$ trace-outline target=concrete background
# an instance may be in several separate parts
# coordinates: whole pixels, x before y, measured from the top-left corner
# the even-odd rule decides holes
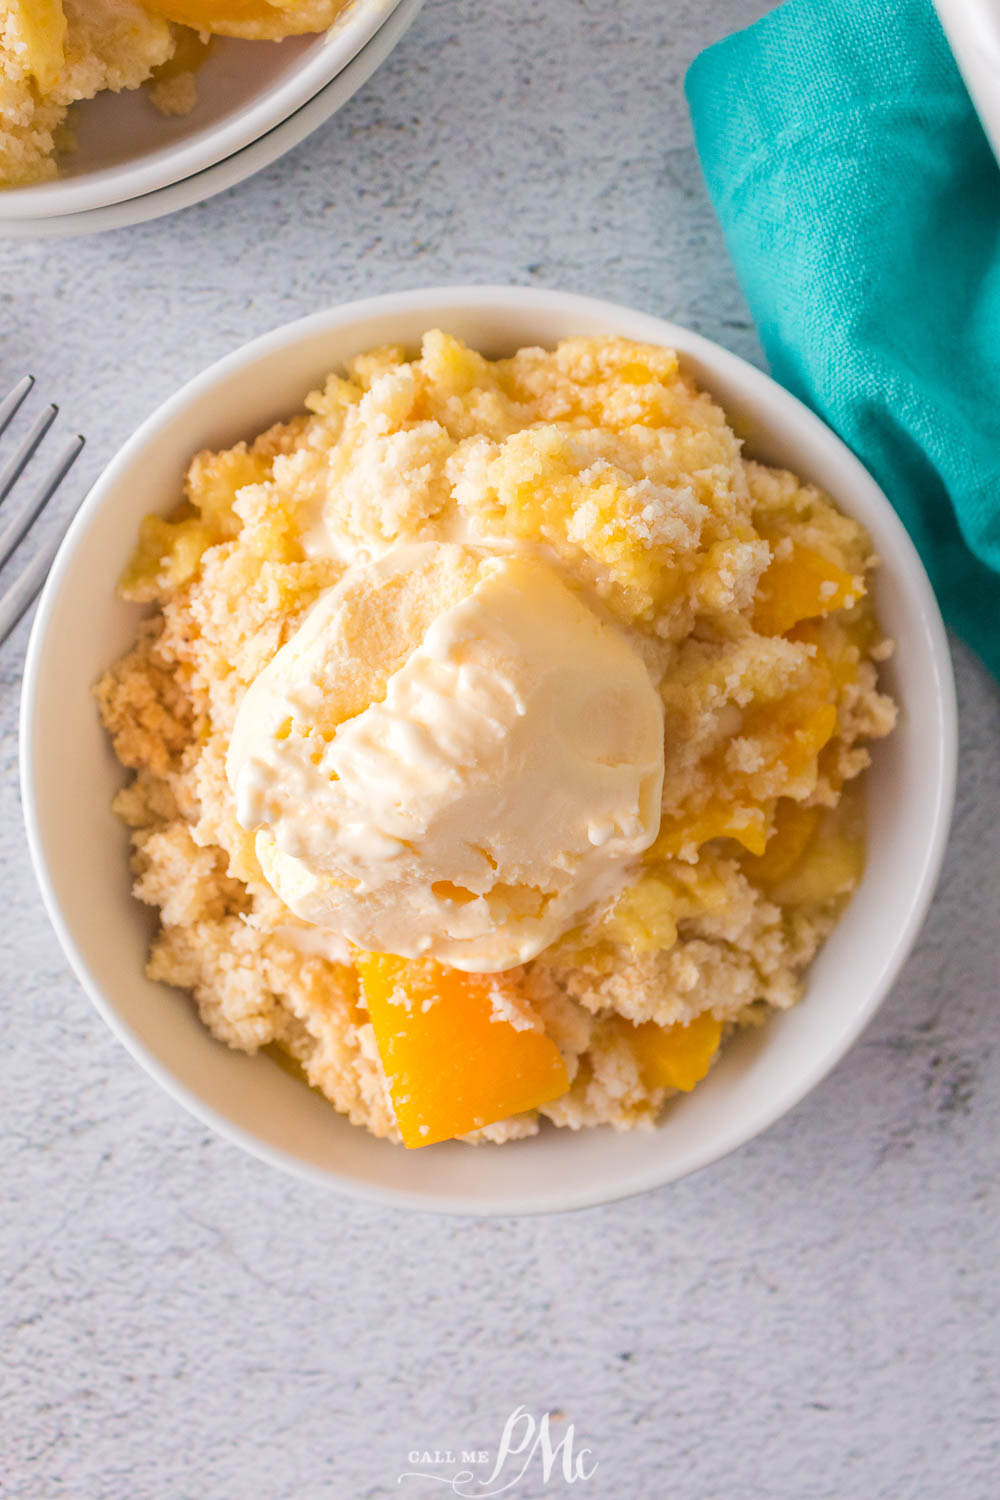
[[[397,1481],[414,1449],[496,1449],[507,1414],[521,1404],[591,1449],[600,1466],[587,1482],[543,1481],[537,1461],[510,1494],[572,1493],[588,1500],[876,1500],[968,1500],[997,1494],[997,1210],[1000,705],[997,688],[961,647],[956,648],[963,735],[958,815],[943,882],[920,945],[874,1026],[827,1082],[763,1138],[699,1177],[642,1199],[561,1219],[453,1222],[360,1206],[288,1180],[205,1132],[138,1070],[100,1022],[68,972],[37,895],[22,834],[16,777],[16,710],[26,628],[0,653],[0,937],[4,1030],[0,1055],[3,1374],[0,1491],[14,1500],[336,1500],[450,1493],[442,1482]],[[184,380],[245,339],[321,305],[375,291],[466,279],[551,284],[602,295],[673,317],[755,360],[760,354],[699,177],[681,87],[685,65],[703,45],[758,16],[760,0],[637,0],[625,7],[598,0],[429,0],[413,31],[360,95],[292,155],[234,191],[165,221],[80,241],[0,244],[0,384],[29,367],[90,440],[85,463],[93,476],[143,417]]]

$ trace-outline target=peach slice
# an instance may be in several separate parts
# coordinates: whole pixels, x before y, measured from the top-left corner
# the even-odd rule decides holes
[[[794,543],[788,556],[774,556],[760,580],[754,606],[753,624],[757,631],[766,635],[784,634],[801,621],[825,615],[856,602],[865,591],[861,581],[810,548]]]
[[[763,852],[756,857],[745,857],[741,862],[748,879],[768,890],[785,880],[796,868],[818,830],[822,809],[806,806],[787,798],[781,798],[778,802],[774,818],[773,831]]]
[[[665,858],[675,856],[690,843],[698,847],[716,838],[729,838],[737,841],[753,854],[763,854],[767,838],[766,809],[763,816],[753,816],[754,809],[741,808],[718,798],[712,798],[695,814],[673,818],[664,818],[656,840],[647,854],[647,859]]]
[[[570,1082],[560,1052],[524,1008],[514,985],[502,975],[471,974],[449,969],[429,960],[412,962],[389,955],[371,954],[358,958],[357,968],[404,1145],[412,1149],[458,1136],[553,1100],[567,1091]]]
[[[171,21],[186,25],[195,30],[252,39],[280,39],[293,35],[320,31],[332,22],[340,6],[330,0],[327,6],[318,5],[314,2],[303,5],[300,0],[276,0],[273,4],[266,0],[142,0],[147,9]]]
[[[635,1026],[626,1022],[622,1029],[634,1051],[645,1087],[649,1089],[667,1087],[689,1092],[705,1077],[721,1042],[722,1024],[707,1010],[687,1024],[679,1023],[665,1027],[649,1021]]]
[[[64,64],[64,48],[66,32],[66,22],[61,0],[13,0],[13,9],[26,49],[25,61],[27,68],[34,77],[42,93],[50,92]]]

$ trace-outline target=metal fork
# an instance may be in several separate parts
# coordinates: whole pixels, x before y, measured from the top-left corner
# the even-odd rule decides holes
[[[0,528],[0,568],[6,566],[34,523],[68,474],[84,445],[84,436],[76,435],[67,445],[27,502],[13,512]],[[0,599],[0,645],[6,639],[42,587],[69,524],[68,519],[55,536],[47,540]],[[56,405],[50,405],[35,422],[20,446],[0,472],[0,506],[6,500],[44,440],[58,413]],[[24,376],[0,403],[0,435],[6,430],[34,385],[34,376]]]

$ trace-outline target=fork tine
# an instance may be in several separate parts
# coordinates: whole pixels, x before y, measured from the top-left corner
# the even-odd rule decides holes
[[[6,640],[43,585],[75,513],[76,509],[58,529],[55,535],[46,542],[0,599],[0,645]],[[23,528],[22,535],[62,482],[84,446],[84,438],[78,435],[67,448],[53,473],[42,488],[34,506],[30,518]]]
[[[34,557],[15,582],[0,598],[0,646],[5,641],[42,587],[72,520],[71,515],[56,533]]]
[[[0,569],[4,566],[72,466],[84,445],[84,438],[78,434],[70,443],[55,466],[36,493],[32,501],[21,513],[14,516],[0,532]]]
[[[30,460],[58,414],[58,408],[52,404],[39,417],[18,450],[0,474],[0,504],[4,500]]]
[[[5,430],[34,385],[34,376],[26,375],[16,384],[0,404],[0,435]]]

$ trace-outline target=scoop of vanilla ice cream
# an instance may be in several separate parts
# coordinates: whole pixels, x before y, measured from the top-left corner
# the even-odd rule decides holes
[[[367,949],[409,957],[430,956],[464,971],[499,971],[529,960],[568,929],[585,909],[614,895],[658,829],[663,771],[663,709],[646,667],[623,633],[597,616],[542,558],[523,548],[426,543],[405,546],[356,568],[319,599],[296,634],[252,684],[239,710],[226,764],[241,826],[257,831],[256,850],[265,877],[298,916]]]

